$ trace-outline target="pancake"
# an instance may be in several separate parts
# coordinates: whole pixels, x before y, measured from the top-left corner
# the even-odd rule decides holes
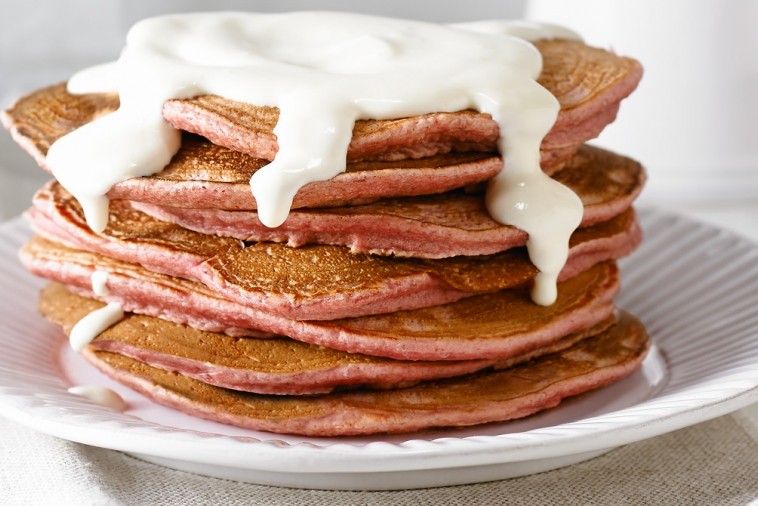
[[[502,368],[562,350],[585,338],[606,330],[616,321],[611,317],[590,328],[576,332],[549,345],[501,360],[491,358],[479,360],[434,362],[424,361],[402,361],[342,352],[328,348],[310,345],[284,338],[264,339],[240,339],[216,333],[206,332],[152,317],[128,314],[125,318],[96,337],[89,346],[94,350],[118,353],[162,369],[176,372],[214,386],[263,394],[311,395],[331,392],[336,388],[396,388],[409,386],[420,381],[463,375],[489,367]],[[75,294],[58,284],[50,284],[41,292],[40,311],[45,318],[61,326],[67,335],[80,319],[105,304]]]
[[[376,146],[378,150],[401,153],[383,157],[392,159],[423,158],[415,163],[404,162],[358,165],[327,181],[310,183],[302,188],[295,197],[293,208],[364,202],[368,199],[438,193],[490,179],[500,171],[503,163],[496,155],[497,124],[485,115],[462,111],[394,120],[357,122],[354,137],[366,146]],[[189,130],[209,135],[215,144],[196,138],[187,139],[171,165],[154,176],[135,178],[116,184],[107,195],[113,199],[125,199],[179,207],[243,210],[256,208],[248,182],[252,173],[273,157],[275,147],[264,147],[252,156],[253,149],[235,150],[241,147],[232,144],[240,139],[251,139],[254,146],[264,145],[273,139],[271,131],[276,117],[270,109],[235,103],[219,98],[200,97],[186,101],[171,101],[163,108],[168,120]],[[615,117],[619,102],[634,89],[641,76],[641,68],[637,62],[570,41],[546,41],[539,46],[546,56],[541,82],[556,93],[562,107],[556,126],[546,137],[542,154],[544,171],[552,174],[566,163],[582,143],[593,137]],[[21,99],[2,115],[3,124],[44,168],[47,149],[57,139],[66,133],[118,107],[118,97],[111,95],[70,95],[63,84],[41,90]],[[455,152],[449,158],[445,153],[474,150],[485,153],[463,162]],[[224,118],[240,122],[241,132],[225,127]],[[480,131],[484,144],[477,146],[467,137]],[[420,138],[432,140],[433,149],[419,148]],[[465,142],[455,148],[446,140],[462,137]],[[361,160],[368,155],[352,156],[348,151],[348,161]],[[216,104],[211,112],[203,114],[209,103]],[[213,132],[220,132],[221,139],[214,138]],[[233,146],[231,150],[223,148],[225,144]]]
[[[613,299],[619,288],[618,270],[612,262],[602,263],[560,284],[558,301],[549,307],[532,304],[527,289],[515,289],[474,296],[452,303],[417,310],[325,321],[297,321],[261,311],[221,297],[198,283],[155,273],[141,267],[93,253],[72,249],[34,237],[21,251],[21,260],[30,271],[47,279],[63,283],[78,293],[107,302],[118,302],[128,311],[158,317],[207,331],[224,332],[234,336],[286,336],[296,340],[344,351],[401,359],[436,360],[502,359],[530,351],[556,341],[569,333],[591,327],[609,316],[613,309]],[[91,276],[97,270],[108,272],[108,295],[98,296],[91,292]]]
[[[529,261],[524,248],[514,249],[494,255],[433,260],[354,255],[345,247],[316,245],[294,249],[278,243],[256,243],[245,246],[239,241],[196,233],[155,219],[133,209],[123,201],[112,202],[110,226],[101,234],[93,233],[86,224],[79,204],[58,185],[52,185],[35,197],[35,209],[30,214],[35,230],[44,236],[76,248],[93,251],[129,262],[138,263],[154,271],[200,282],[222,297],[261,311],[294,319],[325,320],[414,309],[452,302],[472,294],[497,291],[523,284],[534,278],[538,271]],[[559,279],[566,279],[604,260],[619,258],[631,252],[639,243],[641,236],[633,211],[629,210],[612,220],[574,232],[570,244],[569,259]]]
[[[528,235],[512,226],[502,225],[492,219],[486,209],[482,195],[458,191],[439,195],[384,199],[364,205],[317,209],[301,209],[292,211],[282,225],[272,229],[263,225],[254,211],[228,211],[220,209],[194,209],[133,202],[134,207],[154,217],[205,234],[231,237],[254,242],[263,241],[284,242],[293,247],[309,244],[329,244],[349,247],[351,252],[426,258],[444,258],[454,256],[488,255],[526,244]],[[581,226],[585,227],[608,220],[628,209],[641,190],[645,180],[644,168],[633,160],[596,148],[583,145],[565,167],[553,175],[554,179],[571,188],[584,203],[584,214]]]
[[[485,372],[458,378],[425,382],[409,388],[380,391],[343,392],[320,396],[269,396],[244,393],[212,386],[180,375],[152,367],[122,355],[88,349],[84,353],[84,357],[104,373],[156,402],[195,416],[250,429],[315,436],[341,436],[380,433],[410,432],[433,427],[465,426],[520,418],[558,405],[562,399],[604,386],[627,376],[640,367],[649,346],[649,340],[644,328],[633,316],[623,313],[614,327],[596,336],[586,339],[561,352],[541,357],[527,363],[495,372]]]
[[[554,127],[543,142],[543,159],[566,158],[562,150],[570,146],[576,147],[599,134],[603,127],[614,119],[619,102],[633,91],[641,77],[642,70],[637,62],[600,49],[590,47],[578,41],[562,40],[545,40],[534,43],[542,55],[543,67],[538,82],[547,88],[561,103],[561,111]],[[467,110],[456,113],[438,113],[394,120],[363,120],[356,124],[348,153],[348,160],[365,159],[381,155],[385,158],[418,158],[451,151],[495,151],[500,130],[490,116]],[[202,135],[217,145],[271,160],[278,150],[273,130],[278,120],[278,109],[241,103],[215,96],[205,96],[191,99],[167,101],[163,109],[164,117],[176,128]],[[546,168],[549,173],[561,163],[550,163]]]

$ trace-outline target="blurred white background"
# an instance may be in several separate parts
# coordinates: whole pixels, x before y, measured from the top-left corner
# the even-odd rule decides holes
[[[526,15],[537,19],[565,24],[582,34],[588,44],[612,49],[620,54],[632,55],[644,64],[645,75],[637,90],[622,106],[623,120],[610,125],[601,135],[599,142],[644,161],[654,172],[645,197],[659,199],[688,197],[692,199],[755,198],[758,193],[758,135],[755,125],[758,114],[758,1],[751,0],[612,0],[530,0]]]
[[[648,168],[649,181],[638,203],[664,208],[719,225],[758,240],[758,73],[758,0],[529,0],[525,7],[525,17],[566,25],[579,32],[587,43],[637,58],[645,67],[645,75],[637,90],[622,105],[618,121],[609,126],[594,143],[640,160]]]

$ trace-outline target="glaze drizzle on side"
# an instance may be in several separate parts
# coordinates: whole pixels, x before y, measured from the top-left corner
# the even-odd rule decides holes
[[[121,412],[125,411],[127,406],[121,395],[110,389],[105,387],[84,385],[85,386],[75,386],[68,389],[69,393],[89,399],[91,401],[101,405]]]
[[[124,318],[124,312],[120,303],[110,303],[105,306],[90,313],[76,323],[69,334],[69,341],[70,345],[75,351],[79,352],[83,349],[102,332]],[[104,296],[109,293],[107,286],[108,273],[104,271],[95,271],[91,277],[92,291],[99,296]]]

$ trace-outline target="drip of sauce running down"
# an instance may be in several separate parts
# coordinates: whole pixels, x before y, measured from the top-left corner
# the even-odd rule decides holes
[[[78,352],[81,350],[103,331],[123,318],[124,314],[120,304],[112,303],[87,315],[75,325],[71,332],[69,340],[71,347]],[[125,401],[117,392],[105,387],[84,385],[69,388],[68,393],[87,398],[91,401],[106,407],[122,412],[127,408]],[[99,296],[106,296],[109,292],[107,285],[109,272],[98,270],[91,275],[92,291]]]
[[[124,318],[124,311],[120,303],[108,303],[107,305],[90,313],[76,323],[72,329],[69,336],[69,344],[75,351],[79,352],[83,349],[102,332]],[[108,290],[106,286],[108,273],[104,271],[96,271],[91,275],[92,291],[99,296],[104,296],[108,294]]]
[[[573,33],[553,26],[502,22],[469,23],[449,26],[345,13],[307,12],[283,14],[219,13],[173,15],[143,20],[131,29],[119,61],[83,71],[68,81],[71,93],[119,92],[121,108],[68,134],[52,145],[46,159],[56,178],[80,201],[91,229],[104,231],[108,220],[108,191],[113,185],[128,178],[155,174],[164,168],[179,148],[180,136],[160,115],[166,100],[210,94],[257,105],[279,107],[280,115],[274,131],[279,149],[274,161],[254,174],[250,183],[263,224],[275,228],[287,218],[295,193],[305,184],[332,178],[345,170],[347,149],[356,119],[390,119],[430,113],[473,109],[490,114],[500,127],[499,147],[506,169],[490,182],[485,202],[493,219],[529,232],[528,252],[539,271],[532,296],[536,303],[550,305],[556,298],[556,279],[568,256],[568,239],[582,218],[582,203],[575,194],[540,171],[538,147],[558,116],[558,101],[536,82],[542,63],[540,53],[524,39],[576,37]]]
[[[127,407],[126,403],[120,395],[111,389],[105,387],[84,385],[72,387],[68,389],[69,393],[86,398],[98,404],[121,412],[125,411]]]

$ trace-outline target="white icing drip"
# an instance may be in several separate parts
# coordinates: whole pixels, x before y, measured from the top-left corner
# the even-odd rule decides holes
[[[90,313],[76,323],[70,332],[69,339],[70,346],[76,351],[80,351],[105,330],[124,318],[124,311],[120,303],[110,303],[105,306]],[[106,286],[109,274],[107,271],[96,270],[91,276],[91,283],[92,291],[98,296],[104,296],[110,292]]]
[[[122,397],[117,393],[109,388],[97,386],[76,386],[68,389],[69,393],[86,398],[93,402],[106,407],[122,412],[128,407]]]
[[[90,313],[76,323],[72,329],[69,338],[70,346],[76,351],[80,351],[84,348],[101,333],[111,326],[123,319],[124,313],[122,306],[118,303],[110,303],[103,307]]]
[[[106,287],[109,275],[108,271],[96,270],[91,276],[92,291],[98,296],[107,296],[110,290]]]
[[[252,176],[251,187],[262,223],[275,228],[286,219],[296,191],[307,183],[332,178],[345,170],[347,149],[356,119],[389,119],[435,112],[451,112],[472,108],[492,115],[501,128],[500,148],[507,168],[491,183],[487,195],[488,210],[498,222],[516,225],[529,233],[529,254],[541,273],[536,279],[535,300],[544,305],[554,301],[555,281],[568,255],[568,238],[581,219],[581,203],[575,195],[543,175],[539,165],[539,144],[554,122],[559,109],[558,101],[535,81],[541,70],[541,55],[531,44],[507,34],[514,33],[527,38],[574,36],[571,32],[556,27],[495,22],[447,26],[350,14],[309,12],[284,14],[219,13],[176,15],[144,20],[133,27],[117,65],[103,66],[77,74],[71,81],[71,92],[102,92],[117,83],[122,106],[114,113],[100,118],[65,136],[51,146],[47,161],[57,179],[80,201],[91,228],[101,232],[107,224],[108,190],[118,181],[159,172],[179,148],[180,135],[160,117],[165,100],[213,93],[236,101],[279,107],[280,115],[275,130],[279,148],[275,160]]]

